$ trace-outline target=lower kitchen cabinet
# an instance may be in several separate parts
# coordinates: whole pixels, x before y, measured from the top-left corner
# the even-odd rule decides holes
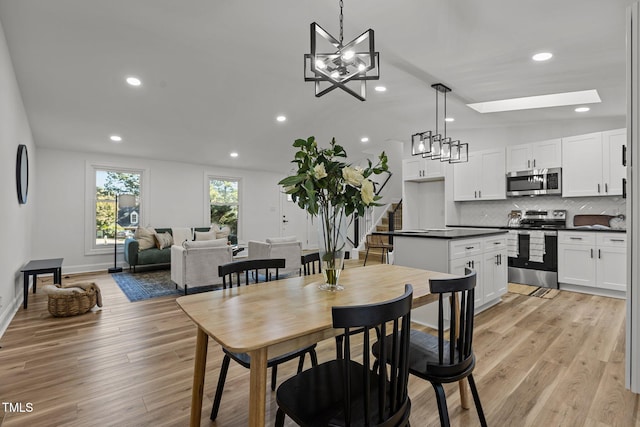
[[[500,301],[500,297],[507,292],[507,253],[506,234],[503,235],[450,240],[400,236],[394,236],[394,264],[424,269],[447,272],[458,275],[463,275],[466,267],[476,270],[475,308],[477,314]],[[433,303],[414,310],[412,314],[412,320],[430,326],[437,325],[437,307]]]
[[[626,234],[622,233],[559,231],[558,236],[558,281],[562,288],[592,293],[602,293],[613,296],[623,297],[626,292]],[[562,285],[578,285],[574,287],[567,287]]]

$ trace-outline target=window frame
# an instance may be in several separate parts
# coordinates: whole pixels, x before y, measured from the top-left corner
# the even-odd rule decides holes
[[[147,168],[135,167],[128,165],[119,163],[97,162],[87,161],[85,171],[85,255],[98,255],[113,254],[114,251],[113,244],[100,245],[99,247],[95,245],[96,237],[95,229],[96,225],[96,172],[100,170],[127,173],[136,173],[140,175],[140,193],[138,198],[140,209],[138,216],[138,225],[147,223],[148,192],[146,187],[149,180],[149,172]],[[117,242],[118,249],[117,252],[122,254],[124,246],[124,240]]]
[[[204,172],[204,199],[203,222],[204,224],[211,225],[210,198],[209,192],[210,186],[210,180],[236,181],[238,184],[238,211],[237,240],[239,243],[242,239],[243,233],[244,214],[243,213],[243,177],[223,175],[213,172]]]

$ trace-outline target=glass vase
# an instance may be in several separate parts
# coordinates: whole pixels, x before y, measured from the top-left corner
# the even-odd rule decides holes
[[[320,206],[317,218],[319,255],[320,257],[322,272],[324,277],[324,283],[319,286],[320,289],[330,291],[339,291],[345,289],[339,283],[339,278],[343,267],[346,245],[346,218],[344,208],[331,206],[327,207]]]

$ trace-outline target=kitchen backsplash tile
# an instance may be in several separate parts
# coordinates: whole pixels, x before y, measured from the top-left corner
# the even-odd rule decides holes
[[[557,196],[541,196],[537,197],[529,197],[509,198],[505,200],[457,202],[456,207],[458,211],[459,225],[496,226],[507,226],[507,216],[511,210],[542,210],[567,209],[567,226],[573,226],[573,216],[577,214],[598,214],[611,215],[626,214],[626,200],[621,197],[600,197],[564,198]],[[625,221],[616,221],[611,223],[613,228],[626,228]]]

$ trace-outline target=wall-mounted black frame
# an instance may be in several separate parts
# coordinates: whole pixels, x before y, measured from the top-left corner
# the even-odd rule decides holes
[[[17,151],[16,170],[16,180],[18,200],[20,204],[26,204],[27,200],[29,179],[29,165],[27,149],[26,145],[20,144]]]

